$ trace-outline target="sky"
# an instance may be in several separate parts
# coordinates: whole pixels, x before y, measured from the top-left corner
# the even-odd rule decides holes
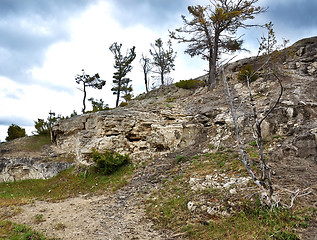
[[[16,124],[26,129],[28,136],[34,131],[34,121],[39,118],[47,119],[49,111],[68,117],[74,110],[81,113],[83,93],[78,89],[79,85],[75,81],[76,74],[80,74],[83,68],[88,75],[99,73],[101,79],[106,80],[106,86],[101,90],[87,89],[87,98],[103,99],[111,108],[115,106],[115,96],[111,93],[114,57],[109,49],[110,45],[115,42],[122,43],[123,52],[135,45],[137,57],[133,63],[133,69],[128,76],[133,80],[134,96],[145,92],[143,73],[139,62],[142,52],[149,57],[149,50],[156,39],[161,38],[165,42],[169,41],[168,31],[182,26],[181,15],[187,15],[187,6],[199,4],[205,5],[209,0],[66,0],[0,0],[0,141],[4,141],[7,134],[8,127],[12,124]],[[264,7],[269,7],[267,12],[256,17],[255,22],[263,24],[272,21],[274,25],[277,40],[288,39],[292,43],[303,38],[317,35],[317,0],[259,0],[258,4]],[[175,83],[180,80],[198,77],[206,73],[208,63],[198,58],[191,58],[183,53],[187,46],[173,41],[173,47],[177,54],[175,62],[175,71],[170,74]],[[244,47],[251,50],[250,55],[254,54],[258,46],[257,41],[265,31],[258,28],[239,32],[245,41]],[[87,110],[91,109],[91,104],[87,101]],[[249,56],[246,52],[239,57]]]

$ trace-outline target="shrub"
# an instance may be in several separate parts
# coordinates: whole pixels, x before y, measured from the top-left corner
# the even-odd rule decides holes
[[[121,102],[119,106],[122,107],[124,107],[128,105],[128,102]]]
[[[106,105],[102,99],[98,100],[93,98],[89,98],[88,101],[90,101],[92,105],[93,109],[92,111],[86,111],[88,112],[92,112],[105,111],[110,109],[107,103]]]
[[[250,82],[250,83],[256,81],[258,78],[258,76],[253,69],[253,67],[249,64],[248,64],[243,68],[241,69],[238,75],[238,79],[241,81],[246,82],[247,80],[248,77]]]
[[[130,159],[128,155],[122,155],[118,153],[106,151],[105,153],[101,153],[97,151],[94,149],[92,149],[92,158],[93,160],[96,164],[96,170],[100,173],[105,175],[110,174],[114,172],[122,166],[126,165],[130,163]]]
[[[186,89],[194,89],[196,88],[205,86],[205,82],[200,80],[197,80],[192,79],[188,80],[182,80],[176,83],[175,84],[176,87]]]
[[[24,128],[22,128],[19,126],[15,124],[11,124],[13,125],[9,126],[8,131],[7,130],[8,136],[6,137],[6,141],[8,141],[18,138],[27,136],[26,135],[26,133]]]

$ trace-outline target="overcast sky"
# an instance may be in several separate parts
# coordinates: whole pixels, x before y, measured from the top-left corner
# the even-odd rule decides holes
[[[87,74],[99,73],[102,79],[107,81],[105,89],[99,90],[88,89],[88,97],[101,98],[113,108],[115,99],[110,90],[112,86],[113,62],[113,55],[109,50],[109,46],[114,42],[122,43],[124,50],[136,46],[137,59],[133,62],[134,67],[129,77],[133,80],[134,94],[136,95],[145,91],[142,72],[139,62],[142,53],[148,54],[151,44],[158,38],[162,38],[165,43],[168,39],[168,31],[182,26],[181,15],[187,13],[187,6],[195,4],[205,4],[208,0],[66,0],[0,0],[0,99],[1,103],[0,112],[0,141],[6,139],[8,126],[14,123],[26,128],[29,135],[33,129],[34,121],[38,118],[47,118],[49,110],[65,116],[69,115],[75,110],[80,113],[82,106],[82,92],[77,89],[78,85],[75,81],[75,75],[80,73],[83,68]],[[269,7],[268,12],[257,17],[256,21],[260,23],[273,22],[278,40],[284,38],[288,39],[293,43],[299,39],[317,35],[317,1],[307,0],[259,0],[259,5]],[[182,53],[186,46],[173,42],[173,47],[177,51],[176,66],[176,71],[171,74],[175,81],[192,78],[202,75],[208,64],[198,58],[192,59]],[[257,49],[257,40],[263,32],[261,28],[246,31],[244,38],[246,48]],[[87,102],[88,110],[92,107]]]

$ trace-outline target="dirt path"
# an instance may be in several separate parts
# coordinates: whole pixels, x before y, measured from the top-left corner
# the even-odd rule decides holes
[[[163,157],[155,160],[146,167],[135,174],[130,184],[110,195],[105,195],[89,197],[82,196],[68,199],[55,203],[51,203],[39,201],[21,207],[21,213],[10,219],[11,221],[24,224],[44,233],[46,236],[53,237],[60,239],[76,240],[85,239],[107,240],[114,239],[138,239],[142,240],[151,239],[170,239],[171,233],[160,230],[155,230],[153,223],[146,217],[145,210],[143,202],[147,195],[152,189],[157,188],[160,183],[160,179],[166,177],[166,172],[173,167],[173,162],[169,161],[170,157]]]
[[[55,237],[61,239],[139,239],[167,239],[167,236],[157,231],[153,230],[153,226],[152,222],[146,219],[144,209],[138,206],[139,200],[134,198],[133,199],[123,195],[113,196],[98,196],[87,199],[84,196],[80,197],[68,199],[62,202],[54,203],[36,202],[31,205],[26,205],[22,207],[22,213],[11,219],[12,221],[25,224],[39,231],[50,237]],[[41,219],[35,220],[38,215],[42,215]]]

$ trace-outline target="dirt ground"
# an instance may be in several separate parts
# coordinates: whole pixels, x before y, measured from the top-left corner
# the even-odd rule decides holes
[[[31,204],[21,206],[19,214],[14,216],[9,220],[19,223],[24,224],[44,233],[47,237],[54,237],[58,239],[80,240],[81,239],[108,239],[138,239],[142,240],[151,239],[178,239],[173,237],[173,233],[162,230],[156,230],[153,224],[146,216],[143,202],[147,195],[160,184],[160,179],[164,178],[167,170],[173,167],[174,161],[170,162],[168,157],[157,158],[144,169],[136,173],[130,183],[130,184],[110,195],[89,196],[82,196],[74,198],[70,198],[60,202],[50,203],[43,201],[36,201]]]

